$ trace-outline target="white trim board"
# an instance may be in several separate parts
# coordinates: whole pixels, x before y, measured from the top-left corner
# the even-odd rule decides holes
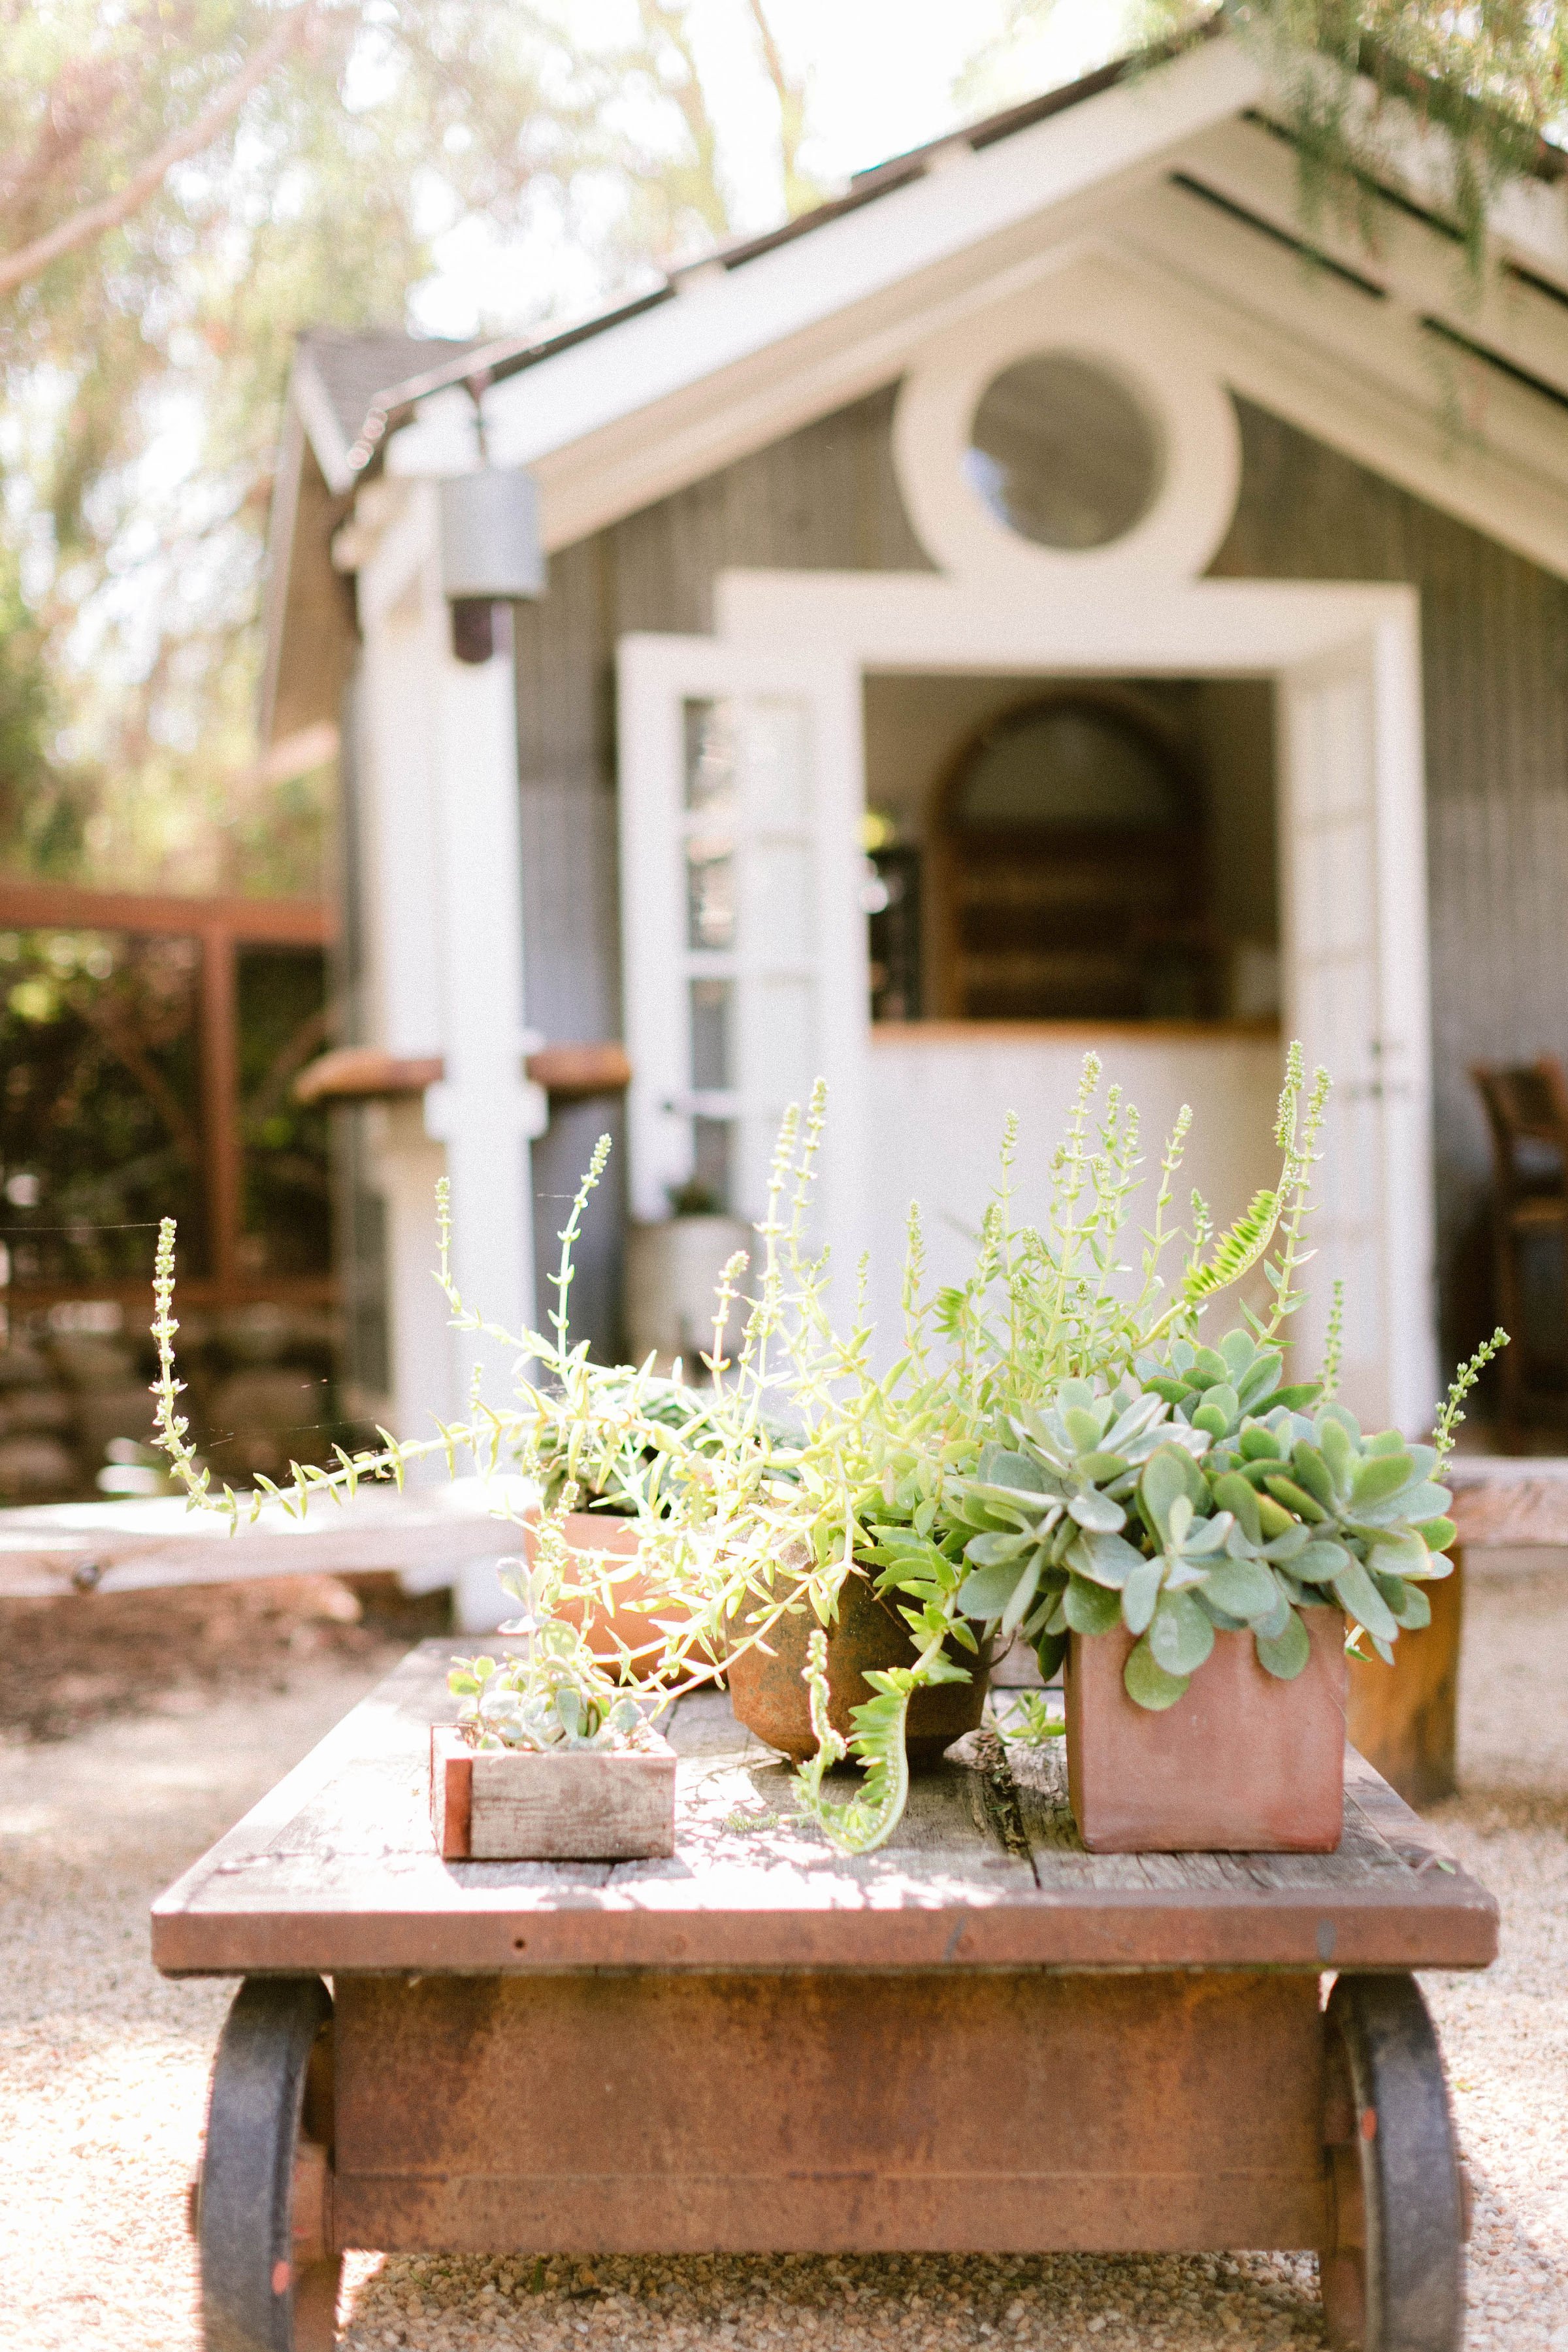
[[[1546,401],[1456,349],[1438,352],[1403,298],[1380,304],[1323,276],[1312,280],[1293,256],[1152,173],[1142,184],[1094,189],[1021,233],[973,250],[801,330],[537,457],[486,425],[496,462],[531,464],[540,484],[543,538],[551,551],[574,543],[763,447],[918,368],[924,350],[943,334],[1091,262],[1147,291],[1236,393],[1559,576],[1568,576],[1568,436]],[[387,459],[391,473],[447,472],[472,465],[468,421],[431,410],[428,422],[395,436]],[[714,287],[615,330],[613,342],[660,320],[689,325],[689,312],[725,291]],[[1447,412],[1453,383],[1484,409],[1485,433],[1472,437],[1455,428]],[[1557,372],[1568,376],[1568,312],[1564,312]],[[513,380],[521,394],[558,362]],[[1540,302],[1531,316],[1535,341],[1548,331]]]
[[[764,572],[734,567],[715,578],[715,621],[719,635],[762,646],[831,648],[869,670],[1006,672],[1048,668],[1054,673],[1268,675],[1381,630],[1418,633],[1419,593],[1407,585],[1238,581],[1157,582],[1142,603],[1120,582],[1097,596],[1068,584],[1054,593],[987,595],[983,589],[926,574]]]

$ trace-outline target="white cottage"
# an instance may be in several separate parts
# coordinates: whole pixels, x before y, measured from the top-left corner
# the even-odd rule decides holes
[[[659,1221],[682,1188],[754,1216],[778,1112],[823,1073],[833,1094],[822,1207],[842,1264],[870,1249],[878,1316],[891,1318],[908,1200],[925,1204],[935,1270],[962,1261],[990,1183],[1005,1111],[1022,1115],[1026,1204],[1089,1046],[1159,1127],[1187,1099],[1197,1111],[1189,1176],[1228,1214],[1268,1176],[1282,1036],[1299,1034],[1338,1079],[1318,1249],[1350,1286],[1345,1389],[1370,1413],[1423,1425],[1437,1386],[1438,1243],[1451,1342],[1468,1322],[1487,1147],[1467,1067],[1568,1045],[1568,209],[1547,161],[1498,205],[1501,275],[1478,294],[1413,144],[1405,184],[1374,194],[1373,242],[1301,221],[1295,156],[1252,51],[1222,35],[1151,69],[1113,68],[860,176],[845,196],[564,334],[474,347],[312,334],[300,347],[275,520],[267,722],[272,738],[341,719],[347,819],[344,1052],[318,1078],[344,1099],[344,1227],[360,1378],[409,1433],[459,1406],[472,1363],[431,1282],[433,1181],[449,1174],[462,1288],[509,1327],[536,1316],[563,1207],[597,1131],[616,1131],[618,1174],[594,1206],[573,1309],[605,1350],[620,1344],[623,1219]]]

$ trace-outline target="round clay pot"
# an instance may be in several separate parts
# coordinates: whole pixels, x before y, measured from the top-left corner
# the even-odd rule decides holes
[[[647,1597],[644,1582],[633,1572],[616,1580],[615,1607],[609,1614],[591,1610],[584,1627],[584,1601],[564,1603],[559,1613],[564,1621],[585,1630],[590,1647],[608,1665],[616,1663],[620,1643],[631,1653],[631,1671],[636,1679],[655,1678],[665,1641],[658,1627],[637,1604]],[[635,1559],[639,1546],[635,1520],[604,1512],[569,1513],[563,1528],[569,1554],[595,1553]],[[531,1569],[533,1563],[539,1515],[535,1509],[524,1517],[523,1550]]]
[[[731,1659],[725,1670],[734,1716],[755,1737],[799,1762],[816,1753],[817,1742],[811,1727],[807,1685],[803,1678],[809,1637],[818,1622],[809,1604],[781,1618],[765,1636],[770,1654],[754,1645]],[[826,1631],[830,1723],[847,1739],[854,1731],[850,1710],[877,1696],[865,1673],[914,1664],[916,1648],[893,1603],[878,1596],[868,1577],[858,1570],[847,1577],[839,1595],[837,1618]],[[968,1682],[939,1685],[912,1693],[907,1719],[906,1748],[911,1765],[933,1765],[952,1742],[979,1727],[987,1690],[991,1644],[983,1641],[977,1655],[952,1643],[948,1654],[970,1670]]]

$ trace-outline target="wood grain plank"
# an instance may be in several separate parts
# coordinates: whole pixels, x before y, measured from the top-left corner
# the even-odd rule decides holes
[[[844,1858],[796,1814],[788,1769],[731,1726],[718,1693],[682,1701],[670,1727],[678,1759],[678,1848],[670,1860],[614,1864],[446,1862],[437,1852],[427,1816],[428,1726],[451,1715],[444,1682],[449,1645],[425,1644],[161,1900],[153,1914],[154,1958],[168,1971],[234,1973],[260,1969],[547,1971],[578,1967],[879,1968],[1036,1966],[1049,1969],[1481,1966],[1496,1953],[1496,1906],[1463,1873],[1435,1868],[1424,1827],[1359,1760],[1352,1763],[1346,1850],[1331,1856],[1089,1856],[1077,1845],[1050,1752],[1008,1751],[1029,1853],[1010,1851],[984,1779],[960,1760],[916,1781],[908,1816],[889,1845],[873,1854]]]

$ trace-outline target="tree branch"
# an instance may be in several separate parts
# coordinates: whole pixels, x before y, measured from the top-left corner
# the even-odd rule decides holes
[[[0,296],[12,292],[61,257],[120,226],[154,194],[175,164],[205,148],[287,54],[300,43],[313,16],[313,0],[305,0],[283,19],[236,77],[210,100],[192,123],[156,149],[115,194],[84,209],[0,260]]]
[[[762,0],[748,0],[750,13],[758,35],[768,77],[774,89],[780,113],[780,148],[786,209],[792,217],[820,201],[825,191],[801,174],[798,160],[805,131],[805,83],[791,79]]]

